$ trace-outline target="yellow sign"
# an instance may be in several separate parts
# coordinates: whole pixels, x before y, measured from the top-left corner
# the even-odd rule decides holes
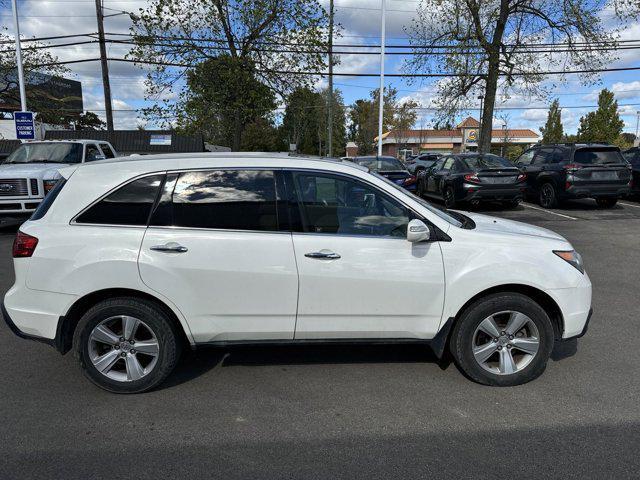
[[[478,133],[477,130],[470,130],[467,137],[467,142],[470,143],[476,143],[477,141],[477,137]]]

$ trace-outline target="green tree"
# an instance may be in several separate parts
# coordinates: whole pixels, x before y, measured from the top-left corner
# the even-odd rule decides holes
[[[248,124],[268,115],[276,106],[275,97],[271,89],[260,81],[256,76],[254,66],[251,61],[235,58],[228,55],[222,55],[216,58],[209,59],[200,63],[187,73],[187,89],[175,107],[177,114],[177,129],[185,133],[202,133],[207,141],[220,145],[229,146],[235,151],[240,150],[243,140],[244,131]]]
[[[546,144],[561,143],[564,135],[563,128],[561,121],[561,112],[558,99],[555,99],[551,104],[548,114],[547,120],[544,126],[540,127],[540,130],[542,134],[542,143]]]
[[[512,92],[532,96],[545,96],[547,92],[544,87],[545,70],[566,70],[573,66],[583,70],[597,69],[607,65],[612,57],[611,53],[616,45],[616,30],[603,22],[600,12],[609,6],[609,0],[578,0],[556,1],[521,0],[481,1],[474,0],[419,0],[416,18],[407,30],[414,48],[413,55],[406,61],[405,69],[412,73],[450,72],[452,74],[437,83],[438,95],[437,102],[439,118],[454,118],[458,112],[476,106],[478,95],[483,94],[484,100],[478,149],[488,153],[491,143],[492,120],[498,92],[506,98]],[[562,43],[564,48],[543,51],[536,47],[545,42]],[[581,76],[584,83],[597,78],[595,74]],[[585,43],[605,46],[600,48],[584,48]]]
[[[624,122],[620,117],[618,110],[618,105],[613,93],[607,89],[603,89],[598,96],[598,109],[594,112],[590,112],[580,118],[580,123],[577,134],[578,141],[583,142],[598,142],[615,143],[619,138],[622,132],[624,126]]]
[[[132,29],[134,45],[128,56],[147,70],[146,99],[154,102],[154,107],[144,111],[145,116],[169,127],[176,112],[173,92],[181,92],[179,104],[185,96],[191,96],[187,90],[191,87],[181,80],[201,63],[222,56],[231,57],[235,65],[253,65],[253,75],[259,82],[255,84],[262,93],[265,85],[270,92],[267,98],[283,98],[297,87],[312,84],[313,78],[307,75],[293,75],[282,72],[293,70],[323,70],[326,66],[326,36],[327,14],[317,0],[149,0],[147,6],[134,17]],[[240,130],[234,134],[234,143],[237,147],[243,134]],[[203,111],[209,107],[205,104],[196,108]],[[178,68],[167,64],[177,64],[185,68]],[[232,125],[243,124],[237,119]],[[190,106],[196,110],[193,98]],[[284,42],[288,46],[280,47]]]
[[[321,113],[319,109],[322,101],[322,97],[320,93],[314,91],[307,87],[299,87],[288,96],[281,128],[282,136],[287,144],[295,144],[298,152],[309,154],[318,154],[319,145],[318,138],[318,133],[320,129],[320,121]]]
[[[70,126],[75,130],[104,130],[106,127],[106,123],[99,118],[97,114],[93,112],[88,111],[82,113],[75,118],[70,121]]]
[[[349,139],[358,145],[358,155],[364,155],[373,153],[375,149],[374,140],[378,134],[379,102],[379,90],[375,89],[370,92],[370,99],[358,99],[351,107],[349,113]],[[395,112],[397,108],[397,89],[390,87],[386,87],[384,91],[383,133],[388,132],[393,129]]]

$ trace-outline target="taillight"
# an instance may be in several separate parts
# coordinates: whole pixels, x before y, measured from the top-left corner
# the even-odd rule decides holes
[[[13,244],[12,254],[13,258],[31,257],[33,254],[38,243],[38,238],[27,234],[21,231],[18,231]]]
[[[411,177],[407,177],[403,182],[404,187],[405,186],[409,186],[415,184],[416,182],[416,177],[414,176],[409,176]]]
[[[577,170],[581,168],[581,165],[577,164],[568,164],[564,166],[564,169],[568,171],[573,171]]]
[[[520,173],[517,178],[517,182],[521,182],[525,181],[527,177],[526,173]]]
[[[480,183],[480,181],[476,173],[472,174],[467,174],[464,176],[464,180],[468,182],[476,183]]]

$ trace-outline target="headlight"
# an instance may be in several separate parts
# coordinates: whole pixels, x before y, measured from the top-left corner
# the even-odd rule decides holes
[[[553,253],[570,264],[582,273],[584,274],[584,266],[582,256],[574,250],[569,251],[553,251]]]

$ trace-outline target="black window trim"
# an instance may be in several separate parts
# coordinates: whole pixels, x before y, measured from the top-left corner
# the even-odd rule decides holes
[[[433,235],[429,242],[444,241],[450,241],[450,237],[433,223],[412,207],[368,180],[342,172],[315,168],[269,167],[247,166],[235,166],[221,167],[208,167],[190,168],[163,170],[144,173],[127,179],[96,199],[72,217],[68,224],[80,226],[131,228],[208,231],[230,232],[243,233],[317,235],[327,235],[351,237],[402,240],[406,242],[406,238],[373,235],[369,236],[348,234],[337,234],[310,232],[296,232],[291,227],[291,214],[289,204],[287,206],[289,230],[266,231],[262,230],[220,229],[197,227],[155,226],[149,224],[151,217],[157,206],[167,177],[171,174],[180,174],[186,172],[221,170],[264,170],[273,171],[276,184],[276,195],[279,188],[284,188],[288,195],[289,184],[284,182],[284,187],[280,187],[278,172],[290,173],[297,172],[312,172],[330,175],[341,176],[354,181],[360,181],[399,203],[408,210],[418,219],[424,222],[432,231]],[[138,179],[159,174],[165,175],[147,221],[146,225],[76,223],[76,219],[87,210],[120,188]]]

